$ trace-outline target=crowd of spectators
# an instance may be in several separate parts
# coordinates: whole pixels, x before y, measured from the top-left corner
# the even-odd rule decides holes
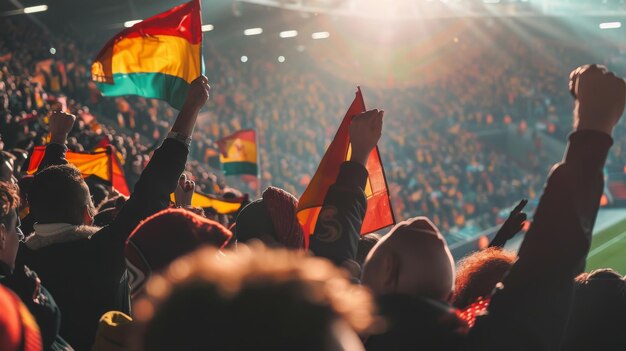
[[[543,181],[541,173],[549,164],[538,142],[535,152],[525,155],[514,155],[502,145],[484,140],[481,136],[485,131],[501,131],[512,128],[522,134],[542,130],[561,138],[571,126],[569,96],[561,91],[567,67],[588,61],[592,56],[577,48],[546,41],[529,42],[503,34],[494,35],[494,41],[479,46],[471,35],[454,42],[455,56],[473,58],[452,70],[447,59],[428,66],[421,71],[412,72],[421,82],[384,87],[363,85],[366,102],[383,106],[389,112],[385,127],[394,132],[385,135],[380,144],[394,210],[398,220],[417,212],[430,213],[435,224],[441,226],[446,233],[458,231],[469,224],[483,230],[501,222],[502,210],[511,206],[520,198],[534,199]],[[220,194],[228,184],[254,194],[269,185],[278,186],[297,196],[304,191],[336,130],[339,121],[350,101],[354,83],[321,69],[308,69],[322,64],[335,65],[332,55],[322,63],[303,54],[298,63],[280,64],[268,56],[242,63],[238,58],[236,47],[215,47],[209,40],[204,46],[206,73],[212,83],[213,97],[197,126],[189,166],[199,191]],[[136,97],[102,98],[89,77],[89,63],[97,48],[65,37],[61,40],[32,31],[21,31],[18,24],[6,20],[2,53],[12,54],[3,62],[3,75],[5,110],[1,132],[8,147],[28,150],[29,142],[41,143],[40,126],[45,115],[45,100],[67,95],[69,110],[84,117],[69,145],[72,150],[90,150],[106,135],[121,154],[131,188],[146,163],[153,144],[162,137],[175,116],[175,111],[162,102]],[[258,131],[260,179],[224,178],[214,160],[218,153],[215,141],[242,128],[252,128]],[[620,171],[623,160],[622,145],[617,146],[609,162],[610,169]],[[539,58],[532,54],[541,48],[543,55]],[[28,133],[15,133],[23,127]]]
[[[341,94],[353,84],[334,74],[306,70],[307,64],[283,65],[264,59],[240,65],[232,51],[205,43],[206,75],[193,80],[180,113],[157,101],[134,97],[103,98],[89,79],[89,60],[94,48],[74,40],[36,30],[25,20],[2,19],[0,42],[0,132],[2,136],[0,180],[0,350],[249,350],[487,350],[513,348],[527,350],[623,349],[624,278],[611,269],[582,273],[604,187],[604,167],[615,167],[623,157],[621,140],[609,155],[614,138],[625,133],[618,125],[626,102],[626,82],[601,66],[580,66],[565,80],[564,67],[586,58],[575,49],[557,45],[541,52],[568,58],[559,62],[533,56],[534,46],[494,35],[494,45],[473,46],[461,40],[459,53],[484,58],[462,65],[464,70],[430,77],[425,83],[399,87],[363,86],[368,106],[383,106],[354,116],[348,129],[353,150],[326,193],[313,235],[306,237],[296,217],[297,195],[305,189],[352,96]],[[502,246],[523,228],[526,200],[520,201],[500,228],[489,248],[464,259],[456,270],[445,236],[475,220],[485,227],[498,223],[499,213],[525,198],[537,204],[534,218],[517,255],[502,250]],[[386,235],[359,236],[366,212],[367,156],[379,145],[398,222]],[[259,181],[224,178],[213,163],[216,140],[243,128],[254,128],[259,134]],[[114,146],[133,194],[128,197],[85,179],[66,157],[67,151],[90,151],[105,141]],[[521,138],[544,129],[558,140],[573,124],[564,157],[550,172],[540,144],[535,144],[534,155],[521,157],[488,137],[494,133]],[[193,190],[226,196],[232,185],[250,192],[269,187],[230,219],[211,215],[189,206]],[[37,169],[27,175],[25,165],[35,145],[46,147]],[[572,120],[570,110],[572,96],[576,102]]]

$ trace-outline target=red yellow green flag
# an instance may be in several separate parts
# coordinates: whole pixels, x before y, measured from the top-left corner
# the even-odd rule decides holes
[[[123,171],[112,147],[107,148],[101,148],[89,153],[69,152],[66,153],[66,158],[68,162],[78,168],[84,178],[95,176],[112,185],[117,191],[128,197],[130,193]],[[43,159],[45,152],[45,146],[36,147],[31,155],[30,162],[28,167],[27,174],[35,174],[38,170],[40,164]]]
[[[220,150],[220,161],[225,175],[244,175],[242,174],[254,175],[258,174],[257,154],[256,135],[255,130],[241,130],[217,141],[217,144]]]
[[[203,73],[204,69],[201,50],[202,38],[200,6],[200,0],[193,0],[135,24],[114,36],[101,50],[92,64],[92,78],[104,96],[134,95],[165,100],[174,108],[181,109],[191,82]]]
[[[350,158],[350,152],[349,126],[352,118],[365,110],[364,102],[360,88],[356,91],[356,97],[345,116],[333,140],[327,150],[315,174],[300,199],[297,210],[297,217],[306,235],[313,235],[318,216],[329,188],[336,180],[342,163]],[[369,156],[366,167],[369,175],[366,186],[365,193],[367,200],[367,211],[361,229],[362,235],[376,231],[396,223],[391,206],[388,187],[377,146]]]

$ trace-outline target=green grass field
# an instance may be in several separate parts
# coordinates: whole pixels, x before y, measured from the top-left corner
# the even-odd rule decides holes
[[[613,268],[622,274],[626,274],[626,219],[594,235],[590,252],[588,256],[586,271],[590,271],[599,268]]]

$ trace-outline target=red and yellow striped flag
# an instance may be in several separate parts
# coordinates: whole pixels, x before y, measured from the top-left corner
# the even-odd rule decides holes
[[[104,96],[134,95],[165,100],[174,108],[181,109],[191,82],[203,73],[204,69],[201,50],[202,38],[200,6],[200,0],[193,0],[135,24],[114,36],[101,50],[92,64],[92,79],[97,82],[98,87]]]
[[[356,97],[345,116],[333,140],[327,150],[315,174],[299,201],[297,212],[298,219],[303,228],[305,234],[312,235],[327,192],[331,185],[335,183],[341,164],[350,158],[350,151],[349,128],[352,118],[365,110],[365,106],[360,88],[356,91]],[[389,191],[377,146],[369,156],[366,167],[369,175],[366,186],[365,193],[367,200],[367,209],[361,230],[362,235],[376,231],[388,226],[395,224],[395,218],[393,214],[389,197]]]
[[[128,197],[130,193],[123,171],[112,147],[108,148],[100,148],[91,153],[67,152],[66,157],[68,162],[78,168],[84,178],[91,176],[95,176],[112,185],[117,191]],[[36,173],[43,158],[45,153],[45,146],[37,146],[32,152],[29,165],[26,173],[31,175]]]

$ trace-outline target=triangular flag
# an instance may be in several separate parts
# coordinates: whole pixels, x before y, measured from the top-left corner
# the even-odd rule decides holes
[[[316,222],[328,190],[335,182],[340,170],[340,165],[350,157],[350,151],[349,128],[352,118],[365,110],[365,106],[360,88],[356,91],[356,97],[345,116],[334,138],[323,157],[317,170],[308,186],[299,200],[297,216],[299,221],[302,226],[307,238],[314,233]],[[369,174],[365,192],[367,200],[367,209],[361,230],[362,235],[376,231],[396,223],[391,206],[388,188],[378,149],[376,146],[369,156],[366,167]]]

